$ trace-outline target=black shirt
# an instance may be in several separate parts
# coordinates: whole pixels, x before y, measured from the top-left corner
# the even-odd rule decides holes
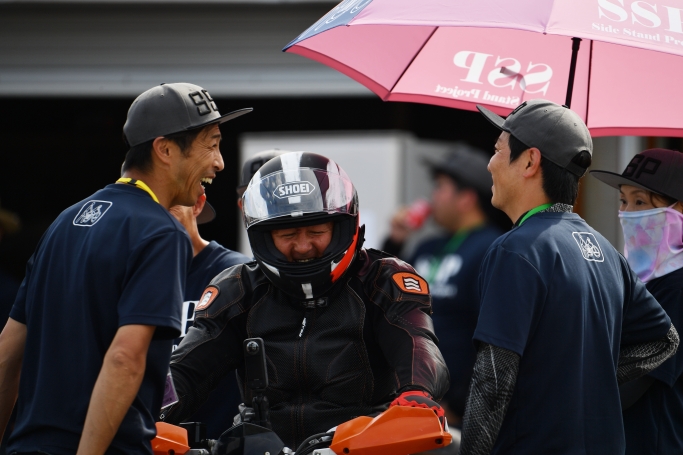
[[[632,406],[623,412],[624,426],[626,437],[626,455],[656,455],[683,454],[683,380],[681,376],[683,372],[683,349],[679,348],[677,353],[648,375],[656,379],[641,398]],[[666,275],[648,282],[647,288],[664,308],[677,330],[683,329],[683,269],[679,269]]]

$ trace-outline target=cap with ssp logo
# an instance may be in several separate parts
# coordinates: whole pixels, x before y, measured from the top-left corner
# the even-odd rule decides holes
[[[157,86],[145,91],[135,99],[129,109],[126,122],[123,128],[124,134],[130,148],[158,137],[228,121],[250,112],[252,108],[240,109],[221,116],[213,99],[206,90],[199,86],[188,83],[171,83]]]
[[[680,177],[683,173],[683,153],[674,150],[660,149],[648,149],[634,156],[622,174],[607,171],[595,170],[590,172],[592,176],[617,189],[622,185],[631,185],[669,197],[679,201],[683,201],[683,181]]]
[[[535,99],[526,101],[513,110],[506,119],[481,106],[477,105],[477,109],[496,127],[511,134],[528,147],[533,147],[539,149],[542,156],[555,164],[580,177],[584,174],[590,162],[588,159],[585,167],[572,161],[585,151],[592,156],[593,144],[588,128],[578,114],[566,107],[544,99]]]

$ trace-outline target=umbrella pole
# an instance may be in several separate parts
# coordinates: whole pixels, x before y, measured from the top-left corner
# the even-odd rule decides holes
[[[572,40],[572,52],[568,83],[566,95],[565,106],[569,108],[571,107],[571,102],[572,98],[575,75],[576,65],[577,61],[578,53],[580,46],[581,39],[574,37]]]

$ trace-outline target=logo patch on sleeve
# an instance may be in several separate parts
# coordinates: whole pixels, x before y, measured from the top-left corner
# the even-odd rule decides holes
[[[572,235],[578,246],[584,259],[588,261],[599,262],[604,262],[604,256],[595,236],[591,233],[587,232],[573,232]]]
[[[91,227],[99,221],[113,204],[109,201],[91,200],[84,204],[76,216],[73,221],[73,225],[87,227]]]
[[[219,294],[219,288],[212,286],[208,286],[205,290],[198,303],[195,309],[197,311],[203,310],[209,307],[215,300]]]
[[[392,278],[394,282],[403,292],[415,294],[427,295],[429,292],[428,284],[424,279],[414,273],[404,272],[398,272],[393,275]]]

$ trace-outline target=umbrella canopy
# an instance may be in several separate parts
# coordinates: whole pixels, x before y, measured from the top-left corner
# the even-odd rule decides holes
[[[683,91],[678,88],[683,67],[683,0],[667,0],[665,5],[636,0],[479,0],[475,2],[434,0],[345,0],[286,47],[286,51],[304,56],[328,65],[360,82],[386,101],[404,101],[433,104],[471,110],[481,104],[504,116],[526,99],[543,98],[563,104],[571,100],[571,106],[586,122],[593,135],[644,135],[683,136],[683,118],[677,111],[683,104]]]

